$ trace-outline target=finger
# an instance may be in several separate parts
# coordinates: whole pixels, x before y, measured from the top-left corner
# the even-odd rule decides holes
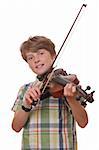
[[[38,96],[37,95],[36,91],[31,91],[33,90],[29,89],[26,94],[25,96],[27,100],[28,98],[29,101],[34,99],[35,100],[36,100]]]
[[[32,99],[36,100],[40,98],[40,95],[36,92],[38,91],[33,91],[31,94]]]
[[[72,87],[75,85],[72,83],[68,83],[66,86],[66,90],[68,91],[72,91]]]
[[[39,88],[37,87],[35,87],[35,90],[40,97],[41,93],[41,92]]]
[[[67,96],[73,96],[76,91],[76,89],[74,85],[75,84],[70,83],[68,84],[64,87],[64,95]]]
[[[76,93],[76,86],[73,86],[72,88],[72,92],[75,93]]]
[[[32,98],[31,100],[30,95],[26,95],[25,98],[25,99],[28,105],[29,103],[29,106],[32,102]]]
[[[30,95],[31,99],[37,100],[40,96],[41,95],[40,91],[38,87],[31,87],[27,92],[28,95]]]

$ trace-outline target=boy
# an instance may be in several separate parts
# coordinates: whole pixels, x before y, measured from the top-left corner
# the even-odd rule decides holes
[[[37,79],[36,81],[32,83],[26,84],[20,88],[17,98],[12,109],[15,113],[12,123],[12,128],[17,132],[18,132],[23,128],[22,150],[76,150],[77,148],[76,130],[75,126],[75,122],[77,122],[79,126],[83,128],[87,125],[88,121],[88,119],[87,114],[85,110],[77,100],[75,100],[76,91],[76,87],[74,83],[70,83],[65,85],[63,95],[64,93],[64,98],[58,97],[60,98],[54,98],[53,96],[49,96],[41,101],[40,102],[41,92],[40,82],[38,76],[39,76],[43,77],[50,68],[56,56],[55,47],[54,43],[49,39],[45,37],[41,36],[36,36],[30,38],[22,44],[20,50],[23,58],[29,65],[33,72],[37,74]]]

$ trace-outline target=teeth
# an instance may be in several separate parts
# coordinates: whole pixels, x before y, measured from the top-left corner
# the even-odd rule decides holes
[[[36,68],[41,68],[43,65],[44,64],[36,66]]]

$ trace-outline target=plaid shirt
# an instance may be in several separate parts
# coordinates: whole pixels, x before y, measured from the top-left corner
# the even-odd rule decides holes
[[[76,132],[75,121],[72,114],[67,106],[66,100],[61,98],[57,98],[49,97],[40,102],[38,106],[34,107],[31,111],[28,119],[24,127],[23,131],[22,146],[22,150],[77,150],[77,143]],[[24,97],[24,95],[27,90],[33,83],[29,83],[21,87],[18,94],[17,98],[12,109],[14,111],[21,109],[21,107]]]

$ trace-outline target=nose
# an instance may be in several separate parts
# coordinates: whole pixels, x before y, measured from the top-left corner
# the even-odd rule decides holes
[[[35,55],[34,60],[35,63],[38,63],[40,60],[38,55]]]

